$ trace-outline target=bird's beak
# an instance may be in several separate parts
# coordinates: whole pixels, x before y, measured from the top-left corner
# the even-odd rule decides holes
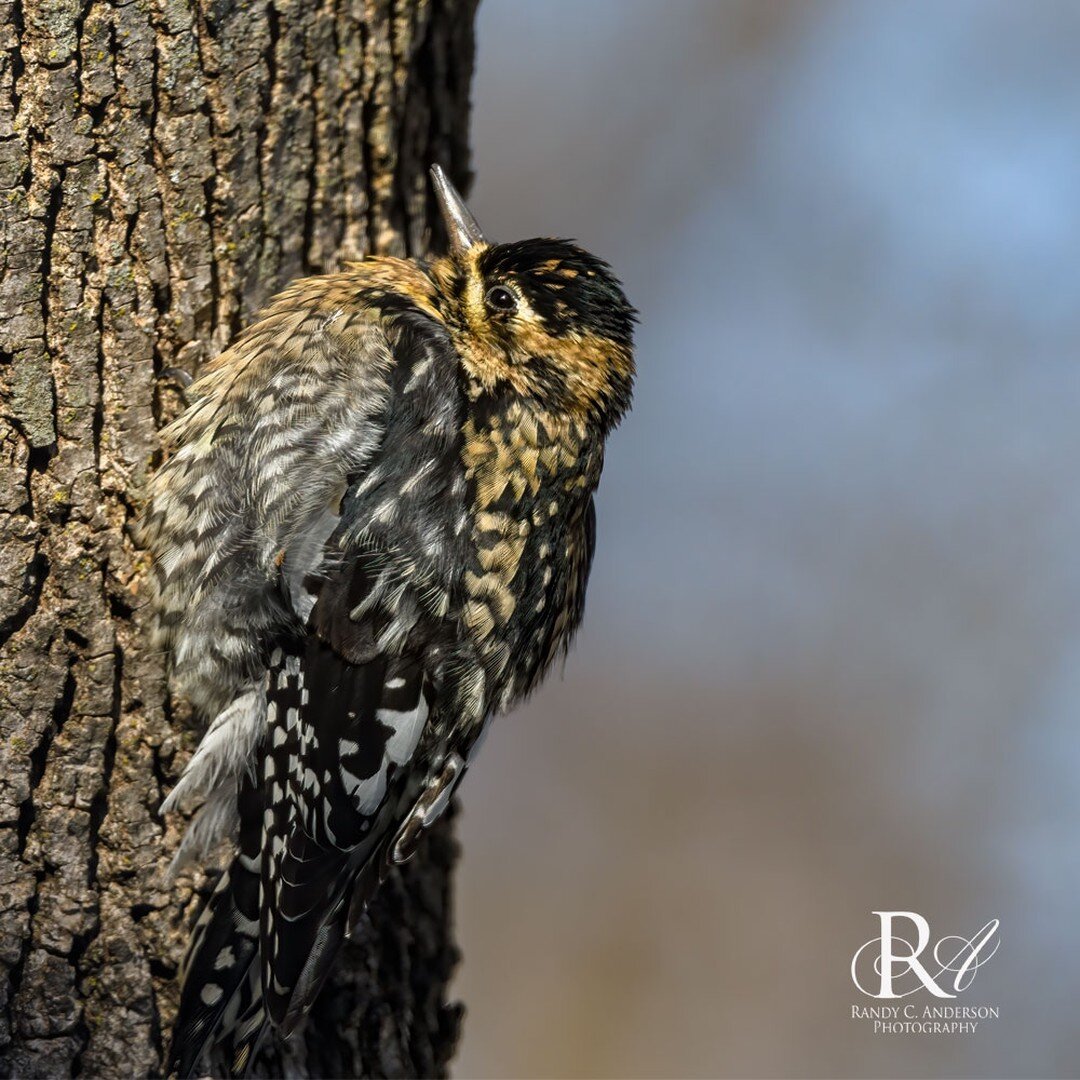
[[[486,242],[481,229],[459,193],[439,165],[433,165],[431,171],[433,186],[449,239],[451,251],[456,255],[461,255],[477,244],[482,244]]]

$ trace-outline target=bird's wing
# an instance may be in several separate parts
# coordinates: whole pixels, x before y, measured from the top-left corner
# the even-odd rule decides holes
[[[459,441],[461,427],[454,357],[447,341],[405,331],[397,343],[403,356],[395,372],[395,405],[376,461],[362,479],[353,481],[342,502],[340,521],[304,587],[315,597],[302,638],[279,656],[268,690],[267,736],[263,759],[264,814],[260,919],[260,949],[266,1010],[275,1026],[289,1032],[310,1006],[346,930],[350,905],[367,898],[352,895],[358,877],[369,894],[385,872],[387,849],[429,780],[429,766],[417,768],[412,762],[438,709],[448,631],[445,620],[453,581],[464,560],[457,552],[464,526],[465,483]]]
[[[194,1069],[207,1042],[231,1036],[235,1072],[249,1064],[265,1018],[289,1031],[313,1001],[344,932],[356,881],[370,894],[381,878],[388,848],[429,777],[408,765],[438,704],[440,643],[453,575],[463,562],[455,548],[463,528],[464,480],[460,459],[461,408],[455,358],[447,337],[426,319],[405,316],[394,324],[388,338],[395,362],[388,372],[382,434],[363,470],[353,474],[331,518],[312,514],[307,531],[297,529],[278,560],[280,601],[293,611],[293,632],[280,636],[267,673],[265,728],[260,741],[256,803],[241,803],[241,837],[259,832],[258,853],[240,850],[227,883],[214,894],[189,959],[171,1057],[173,1068]],[[257,947],[251,948],[248,915],[253,880],[259,895]],[[253,963],[261,972],[261,1000],[248,1001]],[[239,936],[232,953],[226,951],[235,931]]]

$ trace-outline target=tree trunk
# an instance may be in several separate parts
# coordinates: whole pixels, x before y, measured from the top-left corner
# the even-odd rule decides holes
[[[139,586],[146,562],[129,535],[151,469],[160,457],[157,429],[182,407],[175,385],[158,376],[173,365],[193,371],[221,350],[271,293],[297,275],[331,270],[364,252],[415,253],[426,248],[433,214],[425,169],[436,160],[467,180],[467,122],[474,0],[271,0],[267,5],[235,0],[0,0],[0,343],[5,396],[0,439],[0,1076],[130,1077],[157,1073],[178,997],[176,973],[192,919],[208,885],[204,874],[165,880],[179,824],[160,820],[156,810],[198,740],[196,724],[166,690],[164,658],[149,651]],[[262,1056],[255,1075],[431,1075],[444,1073],[457,1033],[458,1011],[444,1003],[456,952],[450,933],[450,877],[456,848],[444,827],[412,864],[382,887],[360,941],[346,949],[302,1039]]]

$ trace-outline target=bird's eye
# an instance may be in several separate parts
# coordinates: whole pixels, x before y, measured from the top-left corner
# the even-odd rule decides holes
[[[493,286],[487,293],[485,299],[488,306],[492,309],[499,312],[513,312],[517,307],[517,300],[514,294],[507,288],[503,286]]]

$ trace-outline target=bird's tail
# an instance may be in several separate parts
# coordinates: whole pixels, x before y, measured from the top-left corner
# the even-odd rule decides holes
[[[194,1075],[207,1049],[227,1034],[230,1038],[234,1074],[244,1074],[262,1029],[260,971],[258,962],[261,813],[260,794],[247,777],[242,778],[238,801],[241,821],[238,852],[222,876],[196,924],[183,968],[181,998],[166,1066],[166,1075],[184,1078]]]

